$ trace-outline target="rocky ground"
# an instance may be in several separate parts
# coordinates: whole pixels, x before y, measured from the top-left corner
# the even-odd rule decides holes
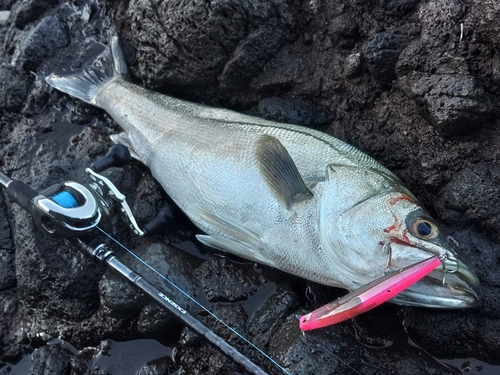
[[[162,236],[137,241],[116,222],[114,234],[209,307],[295,374],[417,374],[498,373],[500,369],[500,233],[500,3],[493,1],[469,0],[336,0],[250,0],[192,1],[126,0],[118,2],[99,0],[50,1],[32,0],[0,0],[0,171],[40,189],[65,180],[88,181],[82,170],[105,153],[118,126],[104,112],[53,90],[43,80],[50,72],[75,69],[93,61],[114,34],[121,38],[133,79],[139,84],[170,95],[284,121],[319,128],[358,147],[393,170],[455,237],[482,280],[482,305],[463,311],[442,311],[386,305],[343,324],[302,336],[295,316],[342,294],[272,270],[222,256],[188,241],[196,229],[181,219]],[[176,348],[173,354],[150,363],[141,369],[141,374],[237,374],[236,366],[176,322],[127,283],[98,267],[63,241],[43,237],[26,213],[0,195],[0,374],[8,374],[13,363],[33,352],[31,374],[101,374],[95,359],[106,354],[110,340],[153,338]],[[106,173],[126,194],[141,224],[151,220],[168,199],[144,167],[136,164]],[[217,325],[182,296],[174,296],[270,373],[281,373],[266,360]],[[146,271],[118,250],[119,256],[146,275]]]

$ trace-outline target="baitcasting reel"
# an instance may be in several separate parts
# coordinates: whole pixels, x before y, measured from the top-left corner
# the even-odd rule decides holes
[[[158,217],[141,229],[138,225],[130,208],[126,201],[125,197],[110,180],[98,173],[110,167],[122,167],[130,161],[130,152],[124,145],[114,145],[106,156],[92,165],[86,170],[93,182],[86,185],[71,181],[56,184],[39,192],[22,182],[13,180],[0,171],[0,186],[4,187],[9,197],[15,201],[33,217],[36,224],[43,232],[51,236],[64,237],[78,237],[91,231],[103,221],[108,221],[111,217],[112,212],[115,207],[124,221],[136,235],[141,236],[155,232],[174,217],[175,207],[168,205],[162,209]]]

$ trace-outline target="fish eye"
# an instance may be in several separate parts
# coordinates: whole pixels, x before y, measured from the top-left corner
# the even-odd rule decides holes
[[[431,222],[428,220],[422,219],[418,219],[413,225],[413,230],[414,234],[422,239],[431,239],[437,237],[439,232],[438,229],[435,224]]]

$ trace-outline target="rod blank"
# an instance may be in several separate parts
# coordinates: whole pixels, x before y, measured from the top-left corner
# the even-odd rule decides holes
[[[108,245],[101,243],[92,242],[88,245],[80,239],[77,239],[78,248],[87,254],[96,259],[101,263],[109,267],[127,279],[135,285],[175,316],[188,327],[199,335],[205,338],[209,343],[226,356],[242,366],[245,370],[253,374],[260,375],[266,375],[268,374],[214,332],[168,297],[162,293],[139,274],[129,268],[118,259]]]

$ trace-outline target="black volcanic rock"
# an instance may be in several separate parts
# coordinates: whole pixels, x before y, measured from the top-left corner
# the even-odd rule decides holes
[[[121,131],[105,112],[50,88],[43,78],[51,73],[80,69],[105,50],[111,36],[119,35],[134,82],[182,98],[321,129],[356,146],[391,169],[451,233],[482,282],[482,302],[478,308],[456,311],[403,307],[388,304],[340,325],[302,335],[296,317],[344,294],[253,263],[216,254],[196,243],[192,235],[199,232],[184,218],[151,239],[135,238],[116,216],[106,227],[113,235],[291,371],[315,373],[442,374],[458,372],[443,360],[471,358],[481,362],[483,373],[500,371],[500,285],[498,201],[500,142],[498,107],[500,96],[500,3],[476,0],[278,1],[117,1],[95,0],[69,1],[0,1],[0,10],[11,10],[10,18],[0,28],[0,171],[39,189],[67,180],[89,182],[83,170],[105,154],[111,143],[108,136]],[[14,363],[34,352],[33,370],[41,374],[54,358],[54,372],[85,374],[92,361],[108,352],[107,340],[131,340],[147,337],[175,347],[175,358],[165,357],[143,367],[142,374],[177,371],[195,374],[226,374],[239,368],[121,279],[92,263],[64,240],[45,237],[19,207],[0,196],[0,373],[7,373]],[[142,226],[170,201],[144,166],[133,164],[104,172],[125,195]],[[272,375],[281,371],[157,274],[117,247],[117,256],[154,283]],[[81,352],[74,354],[50,340],[61,336]]]

